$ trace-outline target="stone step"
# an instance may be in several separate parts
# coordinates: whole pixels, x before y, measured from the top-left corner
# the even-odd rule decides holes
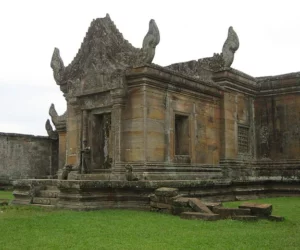
[[[36,204],[31,204],[29,205],[37,207],[50,208],[55,208],[55,205],[50,205]]]
[[[189,206],[194,210],[192,211],[203,213],[213,214],[213,213],[205,204],[200,201],[200,199],[196,198],[189,198],[188,205],[189,203]]]
[[[168,209],[170,210],[172,209],[172,205],[163,203],[155,202],[150,201],[150,206],[154,208],[164,209]]]
[[[258,217],[257,216],[249,215],[242,215],[238,216],[232,216],[231,218],[232,220],[247,221],[257,221],[258,219]]]
[[[268,220],[273,221],[281,221],[279,222],[284,221],[284,217],[280,216],[271,215],[267,217]]]
[[[155,195],[158,196],[169,197],[173,197],[178,195],[178,190],[179,189],[175,188],[162,187],[155,190]]]
[[[272,212],[272,204],[263,204],[253,203],[245,202],[240,205],[239,208],[243,208],[250,209],[252,215],[263,216],[261,217],[270,216]]]
[[[60,192],[58,191],[60,190],[55,191],[57,190],[50,190],[46,189],[48,190],[41,190],[39,193],[38,197],[53,198],[57,198]]]
[[[188,207],[189,198],[187,197],[180,197],[173,200],[173,206],[178,207]]]
[[[232,218],[234,216],[238,216],[251,215],[251,213],[250,209],[234,208],[216,207],[213,208],[213,213],[218,214],[219,214],[221,218]]]
[[[202,202],[212,211],[214,207],[222,207],[223,206],[221,202]]]
[[[33,200],[33,204],[37,204],[50,205],[56,205],[56,204],[58,200],[57,198],[50,198],[38,197],[34,197]]]
[[[59,188],[58,190],[57,186],[49,185],[47,185],[44,190],[58,191],[59,193]]]
[[[220,219],[220,216],[217,214],[213,214],[194,212],[183,212],[182,214],[181,212],[180,218],[183,219],[198,220],[215,221]]]

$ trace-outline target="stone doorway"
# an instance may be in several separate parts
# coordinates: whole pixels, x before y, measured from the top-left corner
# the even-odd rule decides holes
[[[103,114],[96,114],[92,115],[92,130],[91,137],[92,145],[91,149],[92,163],[92,170],[102,169],[106,169],[111,168],[112,158],[112,142],[111,119],[111,113],[105,113]]]

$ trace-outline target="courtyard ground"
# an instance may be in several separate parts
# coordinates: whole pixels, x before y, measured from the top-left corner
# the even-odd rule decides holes
[[[284,197],[256,200],[256,202],[273,204],[273,214],[284,216],[286,221],[280,222],[273,222],[262,220],[255,222],[245,222],[229,220],[224,220],[213,222],[183,220],[175,216],[142,211],[118,210],[109,210],[82,212],[50,209],[28,206],[0,206],[0,249],[119,249],[197,249],[299,249],[300,243],[300,197]],[[12,199],[11,192],[0,191],[0,199]],[[240,202],[230,202],[223,205],[230,207],[237,207]]]

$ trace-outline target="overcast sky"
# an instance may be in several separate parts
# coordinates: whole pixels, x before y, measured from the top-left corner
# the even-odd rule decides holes
[[[173,1],[153,0],[125,1],[101,0],[93,1],[85,0],[79,1],[53,0],[49,1],[19,0],[1,0],[0,33],[0,132],[10,132],[46,135],[44,124],[49,117],[48,112],[51,103],[55,104],[57,110],[61,115],[66,109],[65,101],[53,78],[50,62],[54,47],[58,47],[65,65],[69,64],[76,54],[92,20],[99,17],[103,17],[108,13],[124,37],[136,47],[140,48],[144,37],[148,30],[148,23],[151,18],[155,19],[160,31],[161,40],[156,50],[156,54],[153,62],[163,66],[174,63],[207,57],[220,52],[227,36],[228,26],[233,26],[240,39],[240,48],[236,53],[232,67],[254,76],[274,75],[300,71],[300,13],[300,1],[253,0],[249,1],[217,0]]]

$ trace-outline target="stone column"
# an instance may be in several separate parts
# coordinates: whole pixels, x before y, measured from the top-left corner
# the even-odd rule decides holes
[[[66,160],[66,124],[64,124],[64,127],[62,126],[57,127],[57,129],[59,140],[59,161],[58,165],[59,169],[61,169],[65,166]]]
[[[73,99],[68,100],[67,107],[67,134],[66,141],[67,146],[66,153],[67,151],[66,159],[66,163],[67,165],[71,165],[76,169],[80,170],[81,150],[81,111],[78,104],[76,103],[77,99],[75,98],[71,98]]]
[[[121,162],[121,147],[122,119],[122,114],[125,104],[125,99],[126,91],[122,88],[119,89],[115,89],[111,91],[111,95],[113,100],[112,112],[111,117],[111,122],[113,138],[113,156],[112,169],[116,168],[116,164],[117,164]]]
[[[221,130],[222,128],[221,137],[221,146],[222,144],[221,157],[223,159],[236,159],[237,155],[237,134],[236,111],[236,102],[237,102],[235,93],[224,92],[224,98],[221,102]]]

